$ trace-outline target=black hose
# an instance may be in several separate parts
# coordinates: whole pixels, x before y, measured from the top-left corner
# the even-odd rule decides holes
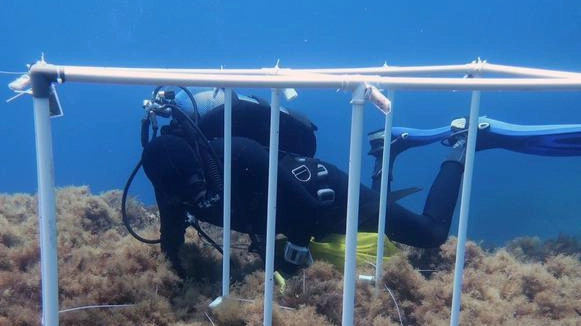
[[[141,140],[142,147],[145,147],[149,141],[149,132],[150,120],[147,118],[143,118],[141,124],[141,136],[140,140]]]
[[[220,173],[220,169],[219,165],[216,160],[206,153],[202,156],[206,167],[205,171],[207,175],[207,179],[211,181],[211,189],[217,193],[221,193],[224,188],[222,175]]]
[[[144,243],[151,244],[156,244],[160,243],[160,239],[146,239],[142,237],[134,231],[130,224],[130,222],[126,210],[126,203],[127,199],[128,191],[135,176],[141,167],[142,165],[141,159],[132,172],[124,188],[122,199],[121,207],[122,217],[123,222],[129,233],[135,238],[140,241]]]
[[[177,118],[177,112],[181,117],[177,119],[186,120],[194,129],[198,137],[203,141],[195,143],[201,143],[206,151],[210,156],[208,157],[201,157],[204,159],[204,163],[212,173],[210,179],[212,183],[213,181],[214,190],[219,193],[223,191],[223,182],[221,174],[219,172],[222,168],[219,157],[212,147],[209,145],[209,141],[199,127],[189,116],[178,107],[174,105],[169,105],[172,110],[172,115]]]
[[[223,251],[222,247],[215,242],[207,233],[205,233],[197,221],[191,224],[197,231],[200,236],[207,241],[218,251],[223,255]]]
[[[200,116],[199,110],[197,106],[197,104],[193,95],[189,89],[185,87],[179,86],[180,89],[184,91],[190,100],[191,101],[194,113],[194,117],[193,121],[195,124],[197,126],[199,122]]]

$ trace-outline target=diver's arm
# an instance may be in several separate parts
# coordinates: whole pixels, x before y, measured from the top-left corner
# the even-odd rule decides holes
[[[165,195],[157,191],[156,192],[156,199],[160,215],[160,219],[161,249],[164,253],[178,274],[182,277],[184,276],[184,271],[179,258],[179,248],[183,245],[186,226],[186,212],[184,206],[180,203],[174,203]]]

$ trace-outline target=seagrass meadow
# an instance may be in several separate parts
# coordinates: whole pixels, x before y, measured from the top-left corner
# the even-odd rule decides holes
[[[60,325],[262,325],[263,274],[260,259],[247,251],[248,239],[239,233],[233,236],[232,289],[231,298],[213,311],[207,306],[221,292],[221,258],[215,250],[199,239],[195,232],[188,232],[188,241],[181,253],[188,275],[183,281],[173,273],[157,245],[147,245],[139,242],[127,233],[121,221],[120,210],[121,192],[116,190],[94,195],[88,187],[59,188],[57,199],[59,262]],[[581,245],[577,239],[563,236],[556,239],[542,241],[535,238],[519,238],[499,248],[483,248],[472,241],[467,245],[461,320],[461,325],[581,325]],[[356,325],[448,325],[456,241],[452,238],[438,249],[425,251],[403,246],[401,252],[386,263],[381,292],[376,294],[372,286],[365,283],[358,284],[356,298]],[[40,321],[41,299],[36,197],[28,194],[0,194],[0,325],[38,325]],[[339,325],[341,320],[342,274],[325,261],[319,261],[288,280],[284,293],[277,287],[273,325]],[[145,207],[135,200],[130,200],[128,210],[136,229],[142,234],[152,238],[158,235],[157,215],[155,208]],[[372,274],[372,266],[364,263],[359,269],[360,273]],[[220,229],[204,226],[220,242]]]

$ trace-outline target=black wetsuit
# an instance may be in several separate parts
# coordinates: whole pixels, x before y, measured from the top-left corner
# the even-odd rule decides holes
[[[164,135],[155,139],[143,151],[143,163],[145,171],[154,186],[161,219],[161,247],[175,266],[179,266],[178,249],[183,243],[186,226],[186,209],[200,220],[222,226],[222,201],[209,208],[194,207],[190,178],[200,168],[191,147],[183,138],[172,135]],[[313,162],[324,165],[328,173],[323,179],[314,184],[334,190],[336,196],[332,202],[321,201],[311,189],[291,172],[294,162],[302,163],[302,157],[281,153],[278,174],[277,219],[276,232],[285,235],[293,244],[306,247],[312,236],[319,238],[330,233],[345,233],[348,175],[333,165],[319,160]],[[456,161],[444,161],[429,193],[423,214],[416,214],[396,203],[390,204],[387,222],[387,235],[391,240],[419,247],[437,247],[446,240],[457,199],[464,165]],[[263,235],[266,228],[268,170],[268,150],[262,145],[251,139],[240,137],[232,137],[232,229],[240,232]],[[376,232],[379,207],[379,193],[361,185],[359,217],[361,231]],[[215,139],[210,142],[216,153],[223,153],[223,139]]]
[[[331,233],[345,234],[348,179],[348,175],[333,165],[313,158],[316,150],[315,127],[309,120],[297,113],[284,110],[280,117],[280,144],[278,176],[276,233],[285,235],[289,241],[298,246],[308,246],[311,237],[320,238]],[[162,130],[162,136],[155,138],[145,146],[142,157],[144,170],[154,187],[161,218],[161,247],[175,267],[179,268],[178,251],[184,240],[187,211],[198,219],[222,227],[222,201],[215,202],[209,207],[199,207],[200,191],[210,187],[204,181],[208,181],[208,168],[204,166],[199,141],[192,132],[184,132],[184,128],[174,122]],[[259,240],[265,234],[266,226],[268,176],[269,103],[256,98],[239,99],[236,95],[233,99],[232,140],[232,206],[231,225],[233,230],[253,235]],[[457,199],[463,171],[463,159],[451,160],[442,162],[441,168],[431,188],[422,215],[416,214],[393,202],[389,205],[386,230],[391,240],[419,247],[437,247],[446,240]],[[203,114],[198,124],[220,162],[223,158],[223,105]],[[379,192],[362,185],[360,191],[359,230],[376,232],[379,209]],[[210,188],[205,197],[212,196]],[[321,197],[320,190],[326,190]]]

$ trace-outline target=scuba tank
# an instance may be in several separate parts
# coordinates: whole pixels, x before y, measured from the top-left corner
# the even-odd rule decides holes
[[[232,136],[248,138],[254,140],[265,147],[269,147],[270,129],[270,103],[258,97],[232,93]],[[316,151],[316,134],[317,126],[300,113],[293,110],[281,107],[279,130],[279,151],[292,153],[307,157],[313,157]],[[198,126],[208,139],[217,138],[222,138],[224,134],[224,97],[222,89],[201,91],[193,95],[198,109],[201,113]],[[177,93],[175,102],[182,103],[187,106],[183,93]]]

